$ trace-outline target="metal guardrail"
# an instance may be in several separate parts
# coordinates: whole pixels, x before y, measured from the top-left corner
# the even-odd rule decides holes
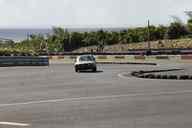
[[[45,56],[38,56],[40,57],[36,56],[38,57],[34,56],[0,56],[0,66],[48,66],[49,64],[49,58]]]

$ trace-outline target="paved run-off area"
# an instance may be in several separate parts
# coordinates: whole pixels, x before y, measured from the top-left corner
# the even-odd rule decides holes
[[[0,128],[18,128],[22,127],[37,128],[118,128],[192,128],[192,81],[157,80],[150,80],[134,78],[125,78],[121,77],[121,73],[144,69],[149,70],[157,68],[167,68],[171,67],[184,68],[188,68],[190,72],[190,64],[184,64],[172,65],[172,64],[156,66],[136,65],[98,65],[99,72],[95,73],[87,72],[75,73],[72,65],[55,64],[48,67],[4,67],[0,68]]]

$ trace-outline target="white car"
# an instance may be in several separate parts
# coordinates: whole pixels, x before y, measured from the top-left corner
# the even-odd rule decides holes
[[[90,70],[94,72],[98,71],[97,70],[96,61],[94,56],[92,55],[80,55],[82,56],[78,56],[76,59],[74,66],[76,72],[78,72],[84,70]]]

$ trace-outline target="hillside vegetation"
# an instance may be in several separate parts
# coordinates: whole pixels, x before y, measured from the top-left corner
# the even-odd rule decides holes
[[[10,41],[0,43],[0,53],[7,53],[12,52],[18,54],[28,54],[37,55],[41,53],[56,52],[71,52],[73,51],[78,52],[89,51],[92,49],[97,52],[108,51],[126,51],[129,49],[140,49],[147,48],[147,43],[145,42],[151,41],[151,48],[192,48],[191,44],[192,36],[192,15],[188,14],[189,18],[187,23],[184,24],[178,21],[174,21],[167,26],[160,25],[158,26],[151,25],[146,27],[126,28],[120,31],[105,31],[101,28],[99,31],[85,32],[70,32],[66,29],[57,27],[52,28],[52,34],[42,35],[41,34],[35,35],[30,35],[28,39],[22,41],[17,43]]]
[[[152,49],[156,49],[173,48],[192,48],[192,39],[188,38],[187,39],[183,39],[169,40],[154,41],[150,41],[151,47]],[[125,52],[129,50],[136,49],[147,49],[148,47],[148,42],[140,42],[138,43],[121,44],[119,44],[109,45],[104,47],[103,51],[108,52]],[[95,51],[97,50],[97,46],[91,46],[87,47],[83,47],[73,51],[74,52],[88,52]]]

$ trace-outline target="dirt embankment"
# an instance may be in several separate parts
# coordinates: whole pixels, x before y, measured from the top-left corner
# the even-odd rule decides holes
[[[151,48],[157,49],[160,48],[192,48],[192,39],[188,39],[190,38],[186,39],[170,40],[155,41],[151,41],[150,44],[151,44]],[[119,52],[128,51],[130,49],[144,49],[148,47],[148,42],[139,42],[141,43],[136,43],[122,44],[118,44],[107,46],[104,47],[104,51],[107,52],[114,51]],[[92,46],[88,47],[83,47],[79,49],[73,51],[76,52],[90,52],[91,50],[96,51],[97,47],[95,46]]]

